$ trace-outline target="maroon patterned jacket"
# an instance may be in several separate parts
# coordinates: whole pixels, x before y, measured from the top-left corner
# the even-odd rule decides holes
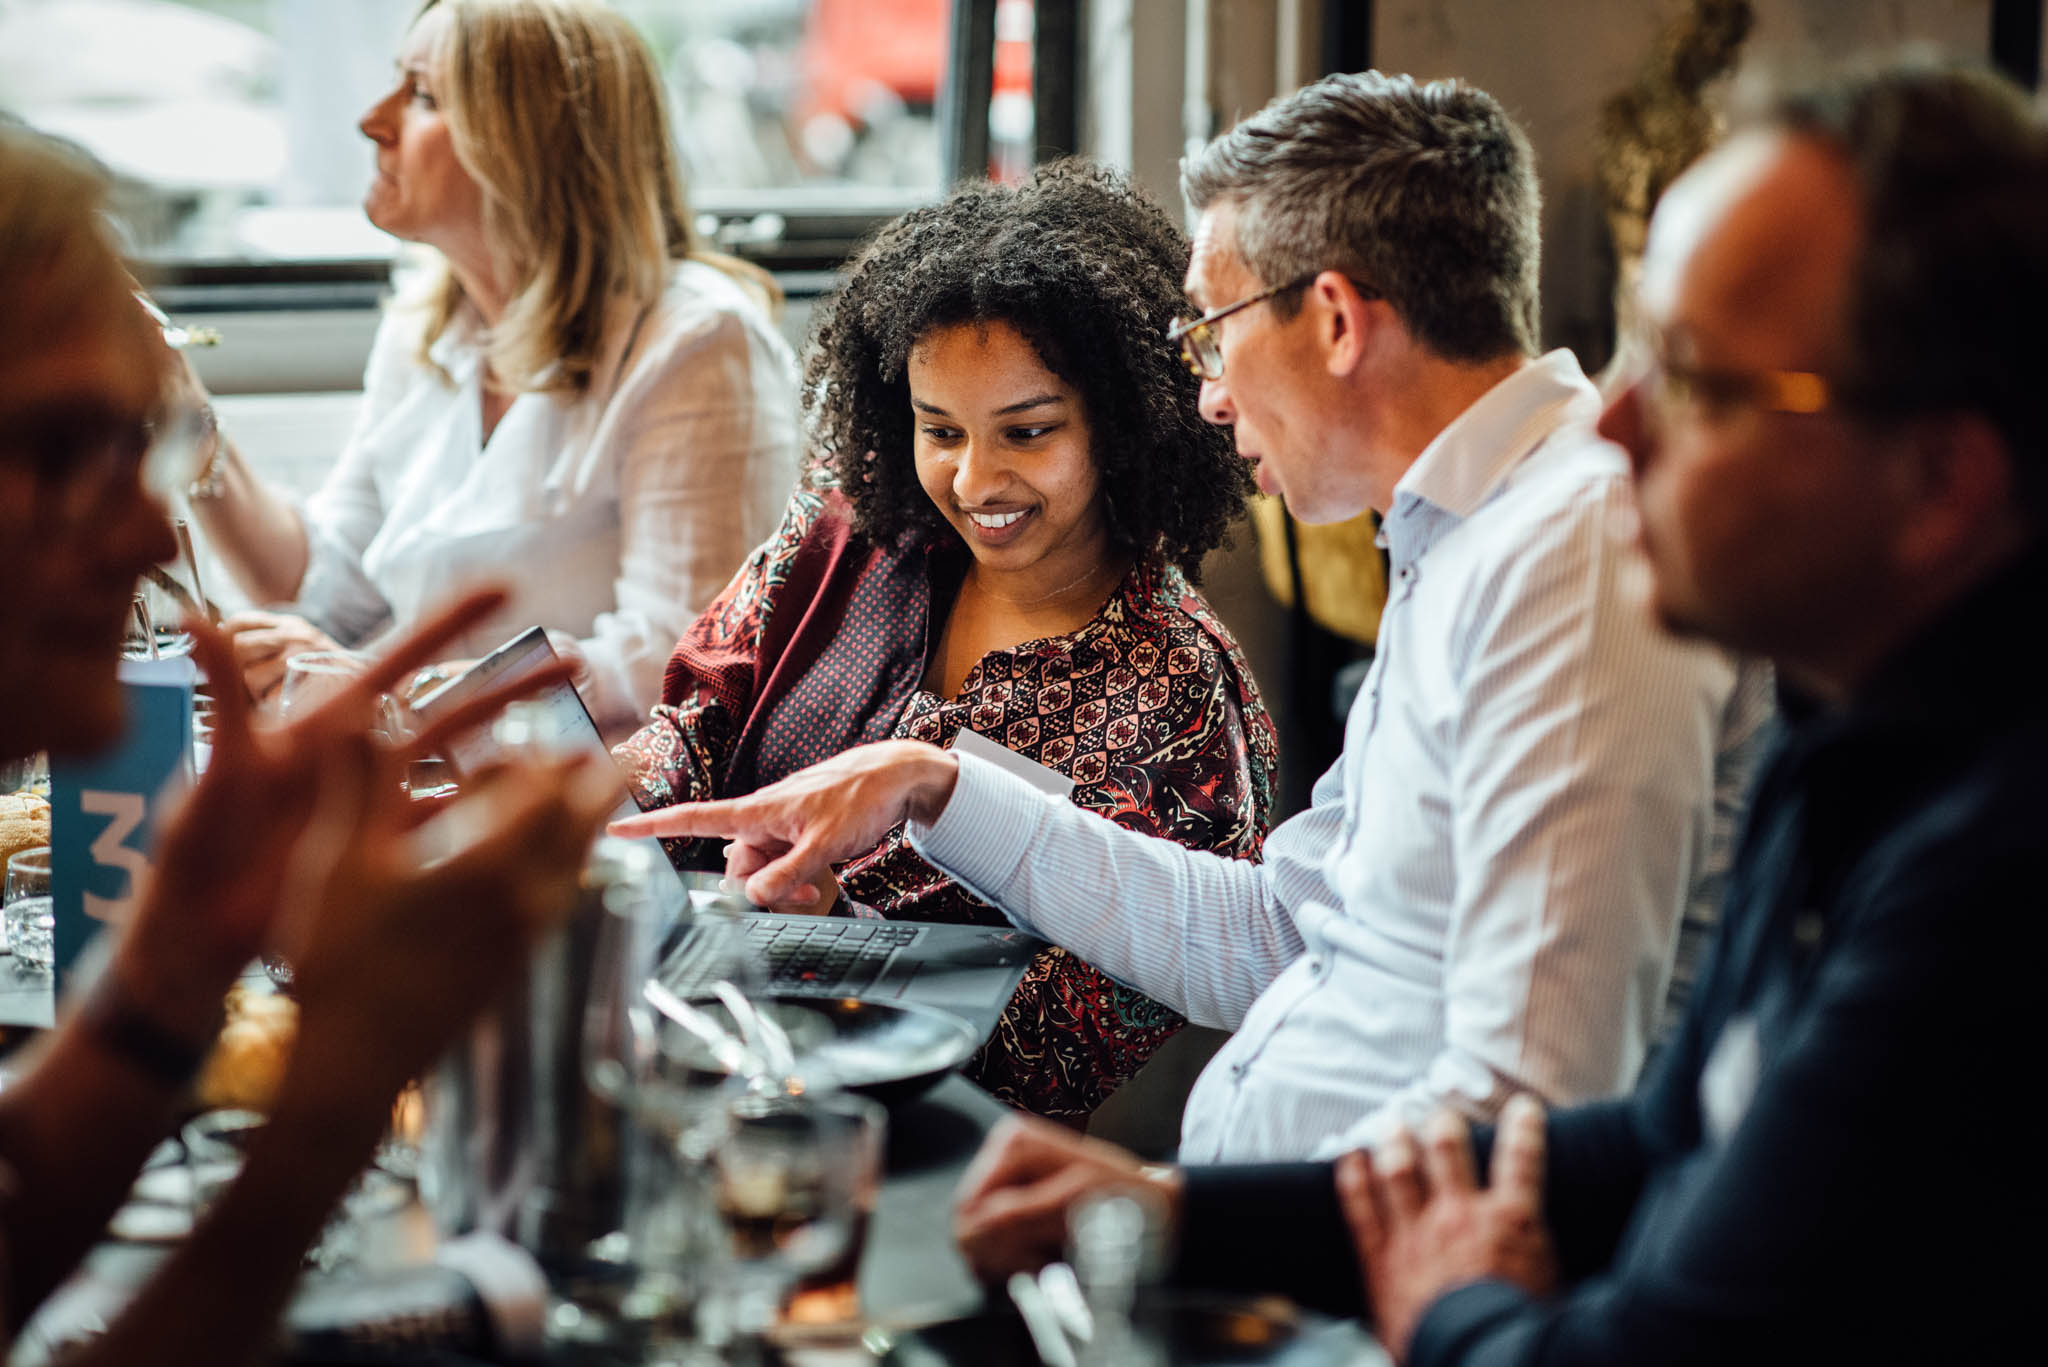
[[[644,808],[746,793],[859,743],[906,736],[946,746],[963,725],[1075,780],[1072,801],[1132,829],[1236,857],[1257,858],[1268,827],[1277,758],[1276,734],[1236,643],[1177,568],[1134,567],[1091,622],[1073,633],[989,653],[969,672],[958,698],[943,699],[920,686],[946,610],[968,564],[960,544],[877,548],[853,532],[848,505],[834,490],[799,489],[778,532],[754,554],[678,643],[652,720],[616,751]],[[1039,955],[968,1074],[1008,1103],[1078,1125],[1184,1022],[1177,1014],[1057,948]],[[845,896],[890,918],[1004,924],[1001,914],[915,854],[899,825],[875,849],[838,869]],[[717,850],[674,842],[670,855],[688,867],[719,867]]]

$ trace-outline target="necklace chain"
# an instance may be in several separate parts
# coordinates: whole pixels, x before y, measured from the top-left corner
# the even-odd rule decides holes
[[[1092,578],[1101,576],[1108,570],[1113,570],[1114,566],[1091,566],[1075,578],[1048,593],[1029,599],[1014,599],[995,592],[976,578],[976,591],[982,595],[1012,608],[1025,609],[1035,607],[1063,596]]]

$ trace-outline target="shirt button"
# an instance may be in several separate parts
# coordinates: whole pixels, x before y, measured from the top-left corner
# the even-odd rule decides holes
[[[1248,1066],[1242,1062],[1232,1063],[1230,1070],[1231,1074],[1234,1079],[1242,1079],[1248,1070]]]

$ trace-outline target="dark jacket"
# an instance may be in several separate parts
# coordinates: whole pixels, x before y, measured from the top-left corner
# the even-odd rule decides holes
[[[2048,1126],[2013,1124],[2042,1086],[2043,917],[2048,915],[2048,685],[2035,662],[2048,590],[2048,554],[2036,553],[1999,574],[1894,657],[1851,706],[1791,724],[1759,781],[1717,941],[1678,1035],[1632,1097],[1565,1110],[1550,1117],[1546,1211],[1566,1285],[1542,1301],[1496,1281],[1455,1288],[1426,1312],[1412,1349],[1414,1364],[2040,1361],[2036,1304],[2048,1241]],[[1328,1168],[1190,1170],[1181,1272],[1190,1282],[1294,1288],[1325,1304],[1360,1304],[1355,1256],[1335,1211]]]

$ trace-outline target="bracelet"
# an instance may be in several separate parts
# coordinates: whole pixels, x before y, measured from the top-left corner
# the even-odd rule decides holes
[[[80,1020],[102,1046],[148,1078],[172,1088],[182,1088],[195,1078],[212,1046],[211,1039],[197,1046],[171,1031],[128,1000],[110,980],[93,992],[80,1010]]]
[[[220,435],[216,413],[211,404],[205,404],[196,411],[200,428],[197,441],[212,443],[205,465],[199,473],[187,486],[186,493],[190,500],[211,500],[220,498],[224,492],[222,460],[225,444]]]

